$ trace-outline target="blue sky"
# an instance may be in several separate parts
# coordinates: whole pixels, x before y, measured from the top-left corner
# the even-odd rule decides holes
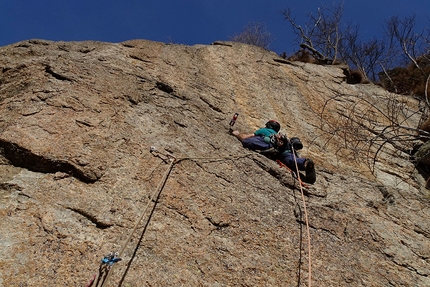
[[[281,13],[285,8],[290,7],[298,23],[304,25],[310,12],[315,14],[322,5],[332,8],[333,0],[151,0],[0,0],[0,46],[34,38],[58,41],[70,41],[93,40],[117,43],[132,39],[144,39],[164,42],[190,45],[199,44],[209,44],[218,40],[229,40],[232,36],[241,32],[245,25],[251,22],[263,22],[274,39],[269,48],[278,53],[287,52],[288,56],[299,49],[294,42],[296,38],[289,23],[285,20]],[[344,13],[343,22],[350,22],[360,25],[363,39],[381,36],[384,22],[392,16],[398,15],[402,17],[416,15],[418,30],[430,26],[430,0],[344,0]]]

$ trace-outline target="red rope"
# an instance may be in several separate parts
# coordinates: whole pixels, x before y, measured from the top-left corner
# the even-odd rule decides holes
[[[276,161],[282,169],[282,167],[283,167],[289,171],[289,172],[293,173],[293,171],[283,163],[279,160],[276,160]],[[299,174],[298,176],[298,171],[297,173],[297,180],[299,181],[300,185],[306,188],[309,188],[309,185],[308,185],[301,180]]]
[[[88,284],[84,286],[86,287],[91,287],[93,284],[95,280],[97,275],[95,274],[92,279],[91,279],[89,283],[86,283]]]

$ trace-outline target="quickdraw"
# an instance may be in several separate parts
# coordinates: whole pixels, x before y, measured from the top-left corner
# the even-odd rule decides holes
[[[109,272],[109,271],[114,264],[122,260],[122,259],[118,257],[120,253],[116,252],[111,252],[103,258],[100,263],[99,271],[98,275],[95,275],[85,287],[93,287],[103,286],[104,283]]]
[[[107,255],[101,260],[101,264],[104,265],[112,266],[113,264],[118,262],[122,260],[122,259],[118,257],[119,253],[117,252],[114,253],[112,252]]]

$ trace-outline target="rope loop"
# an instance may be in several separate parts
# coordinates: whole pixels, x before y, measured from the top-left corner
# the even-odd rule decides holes
[[[186,157],[178,158],[167,152],[163,153],[157,150],[155,147],[151,146],[150,151],[151,154],[162,159],[166,163],[170,163],[157,187],[151,196],[146,206],[142,212],[134,227],[127,238],[123,243],[119,252],[112,252],[105,256],[101,261],[98,274],[95,275],[85,287],[105,287],[108,283],[116,263],[122,260],[119,256],[123,254],[134,233],[140,224],[149,206],[154,201],[156,205],[156,200],[159,196],[167,180],[174,165],[184,160],[211,160],[218,161],[228,159],[235,159],[242,158],[254,155],[254,153],[249,153],[239,156],[231,156],[212,158],[200,157]],[[300,179],[296,156],[296,155],[293,149],[296,172],[293,171],[280,161],[276,160],[280,167],[284,167],[292,173],[294,178],[297,178],[300,184],[300,188],[302,196],[308,239],[309,269],[309,274],[308,287],[311,287],[311,247],[309,225],[305,199],[303,189],[303,187],[309,187]]]

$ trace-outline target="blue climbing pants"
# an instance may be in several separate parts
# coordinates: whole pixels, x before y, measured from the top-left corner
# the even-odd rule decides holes
[[[253,150],[266,150],[271,148],[272,146],[272,144],[270,143],[266,143],[264,140],[264,136],[253,136],[242,140],[242,143],[243,147]]]
[[[286,152],[280,156],[280,159],[283,164],[284,164],[293,171],[297,170],[296,169],[295,160],[296,158],[297,164],[297,166],[299,170],[304,171],[305,169],[305,164],[306,158],[296,157],[298,156],[294,157],[294,156],[292,152]]]

